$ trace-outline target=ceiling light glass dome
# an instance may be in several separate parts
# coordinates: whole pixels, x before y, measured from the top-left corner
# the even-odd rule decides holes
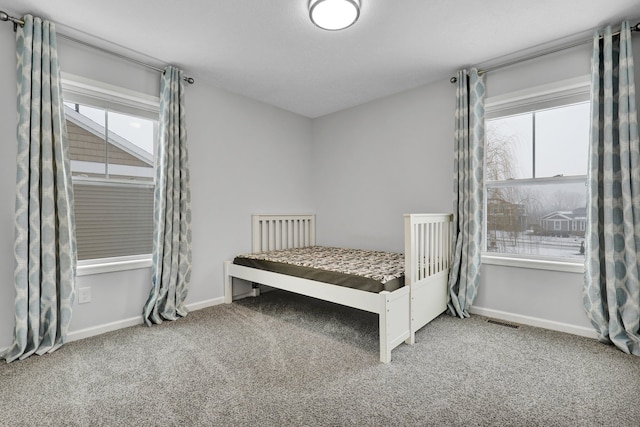
[[[333,31],[344,29],[354,24],[358,19],[360,12],[360,0],[310,0],[309,5],[309,12],[311,21],[317,26],[323,29]]]

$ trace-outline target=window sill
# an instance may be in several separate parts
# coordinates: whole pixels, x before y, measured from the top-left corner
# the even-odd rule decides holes
[[[147,255],[127,257],[108,258],[78,261],[76,276],[83,276],[122,271],[146,268],[151,267],[152,263],[151,254]]]
[[[512,267],[546,270],[584,274],[584,263],[580,262],[560,261],[530,258],[522,258],[500,255],[494,255],[486,253],[482,253],[482,264]]]

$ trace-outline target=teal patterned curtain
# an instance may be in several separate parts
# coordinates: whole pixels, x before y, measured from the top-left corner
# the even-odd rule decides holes
[[[588,184],[588,225],[586,239],[586,246],[584,306],[599,336],[600,341],[612,343],[626,353],[640,355],[640,142],[638,132],[638,119],[635,101],[634,68],[632,53],[630,25],[624,21],[619,35],[612,35],[611,26],[594,36],[592,64],[592,127],[590,137]]]
[[[160,136],[155,173],[156,182],[154,206],[154,222],[152,276],[152,289],[143,310],[143,317],[147,325],[162,323],[163,320],[175,320],[188,314],[184,302],[188,292],[191,268],[191,201],[184,99],[183,71],[169,65],[164,71],[160,91]]]
[[[56,350],[64,343],[68,329],[74,296],[76,259],[75,226],[69,152],[61,89],[55,30],[53,23],[26,14],[24,27],[17,27],[17,104],[18,120],[17,139],[18,145],[15,214],[15,235],[14,250],[16,265],[14,277],[16,291],[14,340],[11,347],[0,356],[8,362],[28,357],[35,353],[40,355]]]
[[[450,299],[449,312],[452,316],[469,317],[469,310],[476,296],[480,275],[483,210],[484,127],[484,109],[485,87],[483,79],[475,68],[469,71],[463,70],[458,72],[456,93],[457,103],[455,115],[454,180],[454,212],[452,241],[453,257],[448,282]]]

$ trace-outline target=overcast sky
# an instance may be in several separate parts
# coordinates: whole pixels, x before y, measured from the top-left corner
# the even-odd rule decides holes
[[[562,175],[567,176],[574,175],[586,175],[588,162],[588,144],[590,121],[590,104],[586,102],[537,112],[535,119],[535,170],[535,178]],[[513,178],[533,178],[533,112],[486,121],[488,133],[494,132],[499,137],[511,138],[514,144],[514,150],[517,160]]]

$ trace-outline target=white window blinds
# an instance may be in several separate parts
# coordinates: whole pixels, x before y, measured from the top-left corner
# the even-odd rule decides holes
[[[154,189],[152,185],[121,184],[110,183],[106,185],[95,184],[76,180],[74,184],[77,246],[79,260],[119,257],[132,255],[147,254],[152,253],[153,211]]]

